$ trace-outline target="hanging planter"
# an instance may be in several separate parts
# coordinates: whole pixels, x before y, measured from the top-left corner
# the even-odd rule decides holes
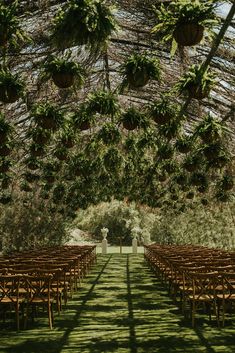
[[[118,144],[121,140],[121,136],[122,137],[120,132],[116,125],[111,123],[106,123],[99,131],[97,134],[97,139],[100,140],[106,145]]]
[[[219,181],[218,185],[222,190],[227,191],[232,190],[234,186],[234,177],[231,175],[227,174],[226,173],[220,181]]]
[[[186,138],[181,138],[176,141],[175,146],[176,150],[181,153],[184,154],[185,154],[191,151],[192,149],[192,141],[190,137],[184,137]]]
[[[188,192],[185,196],[186,198],[191,200],[192,199],[193,199],[195,195],[194,192]]]
[[[4,158],[0,158],[0,173],[7,173],[9,170],[11,165],[11,161]]]
[[[3,190],[4,190],[8,189],[11,184],[12,180],[12,178],[10,176],[6,175],[5,174],[1,181],[1,186]]]
[[[9,204],[12,200],[12,198],[11,194],[2,194],[0,197],[0,203],[4,205],[5,205]]]
[[[159,126],[158,130],[160,135],[161,135],[170,140],[176,137],[179,131],[181,126],[181,122],[174,119],[175,120],[171,120],[169,123]]]
[[[215,10],[216,5],[210,2],[204,2],[185,0],[186,1],[170,2],[168,6],[164,4],[154,10],[157,18],[157,22],[152,31],[154,33],[158,33],[162,37],[162,41],[166,42],[170,40],[174,40],[178,44],[182,46],[193,46],[201,42],[205,29],[210,32],[213,28],[219,22]],[[175,53],[176,48],[174,48],[174,42],[172,45]]]
[[[37,157],[43,156],[45,153],[44,147],[38,144],[34,143],[33,142],[30,146],[30,152],[32,156]]]
[[[41,104],[36,104],[33,108],[31,113],[31,117],[33,118],[37,125],[43,128],[44,129],[46,129],[54,131],[58,129],[63,123],[64,119],[63,115],[59,110],[49,103],[43,103]]]
[[[2,0],[0,7],[0,46],[5,48],[9,45],[15,49],[21,43],[29,39],[25,32],[21,28],[21,18],[18,14],[18,2],[16,1],[8,0],[7,4],[2,4]]]
[[[19,98],[23,96],[25,85],[20,79],[18,75],[16,73],[15,75],[11,73],[8,69],[1,69],[0,72],[0,100],[4,103],[12,103],[16,102]]]
[[[1,157],[5,157],[11,154],[11,149],[9,145],[7,144],[3,144],[5,145],[0,145],[0,155]]]
[[[78,90],[84,82],[85,78],[85,71],[80,64],[74,62],[69,59],[69,54],[65,58],[61,58],[53,56],[48,57],[47,61],[43,64],[43,71],[41,75],[41,82],[45,81],[51,78],[56,86],[62,89],[68,88],[74,85]]]
[[[161,145],[160,145],[158,149],[157,156],[162,160],[166,160],[172,158],[174,154],[174,151],[171,145],[169,144],[163,144]]]
[[[121,115],[120,121],[125,129],[130,131],[134,130],[138,128],[145,128],[148,126],[148,122],[146,118],[143,113],[140,112],[140,111],[133,107],[131,107],[125,112]]]
[[[32,192],[33,189],[32,188],[28,183],[29,182],[23,181],[20,185],[20,189],[25,192]]]
[[[121,66],[120,71],[123,76],[123,81],[122,85],[125,87],[126,86],[132,89],[143,87],[148,83],[150,79],[160,81],[160,68],[158,60],[148,57],[146,52],[145,54],[133,53]]]
[[[104,48],[107,41],[112,33],[116,28],[116,21],[112,9],[106,5],[103,1],[85,0],[74,0],[65,4],[56,15],[54,19],[54,24],[51,36],[52,43],[59,49],[63,49],[75,46],[85,45],[93,51],[93,56],[96,56]]]
[[[208,182],[207,178],[205,174],[200,172],[195,172],[191,175],[190,179],[190,183],[195,186],[205,186],[209,183]]]
[[[87,107],[86,109],[88,113],[90,115],[98,113],[98,114],[111,116],[113,117],[117,115],[119,113],[120,109],[118,101],[118,97],[116,95],[109,91],[108,91],[99,90],[90,94],[89,93],[86,103]]]
[[[192,98],[200,100],[209,96],[209,94],[215,82],[215,75],[210,72],[207,68],[205,72],[202,66],[200,65],[192,65],[186,73],[180,78],[179,82],[175,85],[175,89],[181,94],[187,92],[188,96]]]
[[[81,105],[78,111],[73,114],[72,119],[75,128],[76,128],[82,131],[85,131],[90,129],[91,127],[91,125],[94,121],[94,115],[89,114],[88,110],[87,112],[87,107],[85,103]]]
[[[56,157],[57,158],[61,161],[64,161],[68,159],[68,152],[66,148],[64,147],[57,147],[56,152],[55,150],[54,154]]]
[[[7,141],[9,136],[13,129],[11,125],[5,120],[5,118],[4,114],[0,112],[0,144],[5,144]]]
[[[187,170],[189,172],[193,172],[197,170],[201,165],[202,161],[200,157],[201,156],[195,155],[190,155],[184,160],[183,164],[183,168]]]
[[[178,44],[182,46],[193,46],[200,43],[203,37],[204,31],[204,26],[201,25],[197,23],[187,23],[183,24],[178,24],[173,33],[173,37]]]
[[[163,125],[169,123],[173,118],[177,116],[177,114],[179,111],[179,107],[170,103],[170,97],[168,96],[162,96],[161,100],[157,101],[156,101],[150,106],[149,111],[149,116],[159,125]]]
[[[36,126],[36,128],[33,128],[29,130],[27,135],[32,138],[33,142],[39,145],[43,145],[42,146],[46,144],[50,141],[51,135],[51,131],[47,129],[45,129],[39,126]]]
[[[219,142],[226,132],[231,133],[232,131],[228,128],[226,127],[225,122],[221,121],[220,121],[214,117],[211,116],[211,114],[207,114],[200,123],[196,126],[194,134],[194,136],[200,136],[200,137],[204,143],[209,144],[215,143]]]
[[[27,158],[25,162],[27,166],[28,169],[33,170],[33,171],[38,169],[39,167],[40,169],[40,163],[36,158],[30,157],[28,158]]]

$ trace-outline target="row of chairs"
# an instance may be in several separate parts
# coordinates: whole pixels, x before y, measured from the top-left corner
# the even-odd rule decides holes
[[[26,328],[30,310],[33,316],[38,308],[42,307],[47,309],[49,327],[53,328],[53,308],[55,307],[59,315],[62,308],[62,302],[66,305],[68,298],[72,296],[91,267],[96,261],[96,246],[66,246],[36,250],[29,252],[18,252],[11,255],[0,257],[0,313],[4,320],[7,312],[15,309],[17,331],[20,327],[20,313],[24,319],[24,326]]]
[[[219,327],[221,324],[221,311],[222,313],[222,324],[224,327],[225,321],[225,315],[228,311],[227,308],[232,309],[235,302],[235,253],[218,249],[211,249],[203,246],[187,245],[170,245],[152,244],[145,247],[145,257],[149,265],[157,275],[168,287],[169,293],[176,302],[179,297],[183,313],[186,315],[189,307],[191,316],[192,326],[195,327],[195,313],[202,307],[208,308],[210,319],[212,308]]]

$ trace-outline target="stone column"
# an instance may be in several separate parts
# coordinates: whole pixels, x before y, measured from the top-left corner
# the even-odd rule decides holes
[[[106,237],[107,239],[108,229],[106,228],[102,228],[101,231],[102,237],[103,235],[102,246],[102,254],[107,254],[107,245],[108,245],[107,241]]]

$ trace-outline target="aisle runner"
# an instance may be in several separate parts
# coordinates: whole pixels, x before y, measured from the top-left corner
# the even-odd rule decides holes
[[[69,301],[67,309],[62,313],[60,317],[56,316],[53,331],[47,329],[47,320],[36,322],[31,330],[23,331],[18,334],[0,329],[0,353],[133,353],[171,353],[175,352],[186,353],[216,353],[222,352],[231,353],[235,352],[235,344],[234,339],[235,327],[227,327],[222,331],[215,327],[199,325],[194,331],[183,318],[179,310],[172,302],[168,296],[166,290],[146,266],[142,255],[113,254],[104,256],[99,255],[97,265],[83,283],[82,287],[73,299]]]

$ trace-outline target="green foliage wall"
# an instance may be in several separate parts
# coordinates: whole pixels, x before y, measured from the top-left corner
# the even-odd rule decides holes
[[[62,215],[54,214],[50,214],[47,209],[42,203],[36,202],[25,204],[19,201],[14,203],[11,207],[5,208],[1,207],[0,220],[0,249],[2,248],[3,252],[7,253],[16,250],[22,250],[36,248],[49,245],[58,245],[64,242],[67,238],[67,228]]]
[[[92,206],[84,211],[80,211],[74,224],[79,228],[90,233],[98,240],[102,240],[101,232],[101,228],[105,227],[109,229],[109,232],[107,238],[109,244],[119,244],[119,237],[122,236],[123,244],[130,245],[134,233],[137,233],[139,240],[143,239],[147,243],[150,239],[150,230],[154,221],[154,216],[151,212],[147,213],[144,209],[137,207],[135,203],[128,204],[125,202],[114,200],[109,203],[102,203],[96,206]]]

